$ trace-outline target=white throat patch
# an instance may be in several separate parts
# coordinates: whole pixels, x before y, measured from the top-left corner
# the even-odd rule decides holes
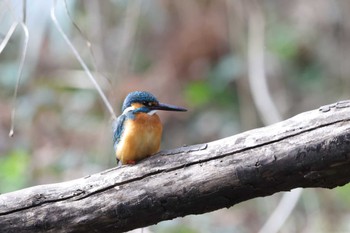
[[[124,110],[122,114],[124,115],[125,114],[129,112],[130,111],[134,110],[135,108],[133,106],[129,106],[131,107],[128,107]]]
[[[157,111],[158,110],[153,110],[147,113],[149,115],[154,115]]]

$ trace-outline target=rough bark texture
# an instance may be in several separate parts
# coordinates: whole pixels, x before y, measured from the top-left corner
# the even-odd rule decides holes
[[[285,121],[270,126],[249,131],[213,142],[162,152],[133,166],[118,167],[79,179],[61,183],[37,186],[10,193],[0,195],[0,228],[2,232],[120,232],[157,223],[160,221],[190,214],[198,214],[230,206],[252,198],[266,196],[282,191],[287,191],[297,187],[315,187],[332,188],[349,183],[350,176],[350,101],[343,101],[312,111],[303,113]]]

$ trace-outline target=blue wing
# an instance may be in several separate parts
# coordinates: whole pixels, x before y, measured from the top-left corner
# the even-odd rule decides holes
[[[126,113],[121,115],[112,123],[113,137],[114,149],[116,150],[117,145],[120,141],[124,130],[124,124],[127,119],[134,119],[135,117],[134,112],[132,111],[130,111]]]
[[[117,145],[121,139],[122,134],[124,129],[124,123],[127,117],[126,115],[122,114],[114,121],[113,122],[112,126],[113,132],[113,137],[114,149],[116,150]]]

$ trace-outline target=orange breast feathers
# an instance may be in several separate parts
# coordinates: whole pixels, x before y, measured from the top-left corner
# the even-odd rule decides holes
[[[158,152],[160,148],[161,139],[162,135],[162,125],[158,115],[156,114],[150,115],[146,113],[140,112],[135,114],[135,118],[126,120],[124,127],[125,127],[120,141],[116,149],[116,155],[119,160],[124,164],[132,164],[139,160],[152,155]]]

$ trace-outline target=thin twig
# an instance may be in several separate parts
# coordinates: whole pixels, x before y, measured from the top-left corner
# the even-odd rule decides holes
[[[68,5],[66,0],[64,0],[64,4],[67,15],[73,25],[79,33],[83,39],[84,39],[89,50],[91,61],[94,68],[96,72],[106,79],[110,84],[111,82],[111,81],[101,73],[99,71],[95,57],[91,42],[88,38],[86,34],[85,34],[74,20],[68,8]]]
[[[29,38],[29,32],[27,26],[22,22],[21,21],[20,25],[23,31],[25,36],[24,40],[23,47],[20,59],[20,63],[19,65],[16,83],[13,99],[13,106],[11,114],[11,126],[9,134],[9,137],[13,137],[14,135],[14,129],[16,109],[16,104],[17,100],[18,90],[22,75],[23,71],[24,64],[28,46]]]
[[[75,56],[95,87],[103,101],[105,105],[109,111],[113,119],[116,119],[116,116],[112,107],[96,80],[93,76],[91,72],[83,60],[74,46],[71,42],[68,37],[64,32],[57,19],[55,13],[56,0],[53,3],[51,10],[51,18],[55,25],[57,29],[72,51],[74,55]]]
[[[25,25],[26,24],[27,12],[26,14],[27,10],[27,0],[21,0],[23,1],[22,12],[22,21]]]
[[[19,23],[20,25],[24,33],[24,39],[22,53],[21,53],[19,66],[17,76],[15,89],[13,97],[13,105],[11,113],[11,124],[10,128],[9,137],[13,137],[14,135],[14,129],[16,109],[16,104],[17,100],[18,90],[22,75],[25,59],[27,52],[28,45],[29,39],[29,32],[27,27],[24,22],[25,22],[26,14],[26,5],[23,1],[23,21],[21,22],[14,22],[11,26],[3,41],[1,42],[0,47],[0,52],[1,54],[4,48],[5,48],[17,27]]]
[[[0,54],[1,54],[4,48],[5,48],[13,34],[18,25],[18,22],[14,22],[14,24],[13,22],[10,28],[0,45]]]

